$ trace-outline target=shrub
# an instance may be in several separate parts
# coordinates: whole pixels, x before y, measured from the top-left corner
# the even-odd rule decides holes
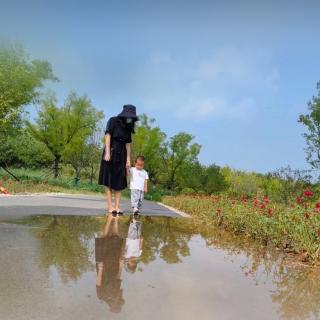
[[[195,190],[191,188],[187,188],[189,187],[185,188],[181,190],[181,194],[187,195],[192,194],[196,193],[195,192]]]

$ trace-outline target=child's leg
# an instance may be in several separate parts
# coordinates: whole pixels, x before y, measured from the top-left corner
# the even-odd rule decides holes
[[[144,198],[144,192],[139,190],[139,196],[138,205],[138,209],[141,210]]]
[[[138,193],[139,190],[131,189],[131,206],[133,210],[133,211],[137,211],[138,209],[139,194]]]

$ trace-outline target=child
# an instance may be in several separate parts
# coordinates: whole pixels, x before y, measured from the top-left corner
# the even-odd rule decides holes
[[[147,191],[147,180],[149,179],[147,171],[144,170],[144,163],[145,159],[144,156],[139,155],[136,159],[135,163],[135,167],[131,167],[129,170],[130,179],[131,199],[131,204],[133,211],[134,214],[138,214],[141,209],[143,200],[144,199],[144,195]]]
[[[135,272],[136,269],[138,264],[138,260],[142,253],[143,239],[141,235],[141,229],[142,225],[140,221],[137,220],[133,215],[130,219],[128,233],[126,240],[124,255],[124,257],[126,264],[127,270],[131,272]]]

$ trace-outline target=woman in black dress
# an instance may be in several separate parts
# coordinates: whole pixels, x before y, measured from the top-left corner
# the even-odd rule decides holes
[[[131,166],[131,136],[134,131],[134,126],[138,118],[136,114],[136,107],[132,105],[123,105],[123,111],[118,116],[110,118],[107,124],[105,132],[105,145],[101,161],[99,176],[99,184],[105,186],[106,190],[108,209],[109,213],[117,214],[121,214],[120,207],[121,191],[127,187],[126,168]],[[115,206],[112,205],[112,189],[115,194]]]
[[[120,229],[119,216],[113,217],[112,215],[108,215],[104,228],[102,237],[95,238],[96,275],[96,289],[97,297],[108,304],[111,312],[116,313],[120,312],[125,301],[123,298],[123,290],[121,286],[122,281],[121,279],[121,275],[123,267],[123,263],[122,256],[124,244],[124,240],[121,234]]]

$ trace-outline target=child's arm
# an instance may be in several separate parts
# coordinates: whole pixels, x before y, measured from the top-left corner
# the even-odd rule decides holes
[[[144,184],[144,192],[147,193],[148,191],[148,181],[149,180],[145,179]]]

